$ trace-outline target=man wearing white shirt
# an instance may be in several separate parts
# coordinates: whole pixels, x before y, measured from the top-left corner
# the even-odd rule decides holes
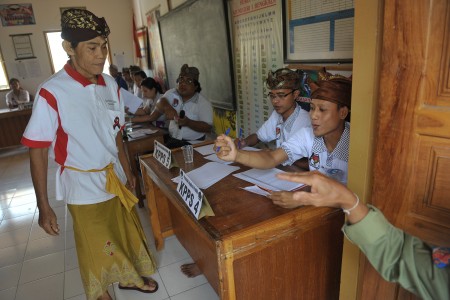
[[[211,103],[202,95],[200,94],[201,88],[199,81],[199,70],[195,67],[190,67],[185,63],[181,68],[179,76],[177,80],[177,88],[168,90],[157,103],[153,111],[150,116],[150,121],[155,121],[162,115],[166,115],[166,120],[170,120],[169,129],[169,135],[165,137],[165,143],[168,148],[175,148],[188,144],[190,140],[201,140],[205,139],[205,134],[211,132],[213,120],[213,112]]]

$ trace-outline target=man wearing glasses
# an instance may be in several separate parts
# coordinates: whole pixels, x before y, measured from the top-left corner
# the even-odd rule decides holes
[[[270,91],[268,95],[272,103],[274,109],[268,120],[259,128],[257,132],[252,134],[245,138],[236,139],[235,143],[238,148],[242,148],[246,146],[253,146],[260,142],[269,143],[267,142],[276,141],[276,147],[279,148],[283,142],[288,140],[292,135],[301,128],[311,125],[309,114],[298,105],[296,101],[300,93],[299,89],[300,87],[301,79],[298,73],[286,68],[282,68],[274,72],[270,71],[265,84]]]
[[[185,63],[181,68],[179,76],[177,80],[177,87],[169,90],[159,99],[150,117],[150,122],[158,119],[161,115],[165,115],[167,120],[170,120],[169,129],[169,135],[165,137],[165,145],[169,148],[176,148],[190,143],[188,141],[205,139],[205,134],[211,132],[213,120],[213,114],[212,105],[204,96],[200,94],[201,88],[199,81],[199,70],[195,67],[190,67]]]

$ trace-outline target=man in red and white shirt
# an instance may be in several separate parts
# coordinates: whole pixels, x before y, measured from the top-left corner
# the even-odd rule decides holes
[[[39,212],[39,224],[49,235],[58,235],[60,230],[55,213],[49,204],[47,190],[47,179],[48,157],[54,159],[59,165],[56,177],[56,200],[65,200],[72,217],[77,253],[81,276],[87,299],[91,300],[111,298],[107,290],[109,285],[119,281],[119,288],[136,290],[146,293],[154,293],[158,288],[157,282],[148,277],[156,271],[155,261],[148,248],[134,204],[138,201],[127,188],[134,188],[136,180],[132,174],[123,146],[122,133],[124,122],[124,106],[119,88],[113,78],[102,73],[107,54],[107,37],[110,29],[103,18],[99,18],[89,11],[81,9],[68,9],[63,13],[61,22],[62,28],[63,47],[70,59],[63,69],[52,76],[39,87],[31,118],[22,138],[22,143],[30,148],[31,171]]]

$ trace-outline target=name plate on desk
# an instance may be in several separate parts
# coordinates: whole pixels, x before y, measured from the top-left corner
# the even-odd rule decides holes
[[[196,219],[198,219],[200,211],[202,207],[203,197],[203,193],[190,179],[182,169],[180,169],[180,179],[177,187],[177,191],[184,201]]]
[[[162,144],[157,141],[155,141],[155,143],[153,155],[156,160],[157,160],[167,168],[169,169],[171,164],[171,150]]]

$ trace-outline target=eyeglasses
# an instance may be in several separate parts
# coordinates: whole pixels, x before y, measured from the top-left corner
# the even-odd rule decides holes
[[[284,93],[276,93],[278,94],[269,93],[268,96],[271,100],[274,100],[278,98],[279,99],[283,99],[287,97],[287,96],[291,94],[296,90],[292,90],[291,92],[283,94]]]
[[[194,83],[194,80],[192,78],[186,77],[180,77],[177,79],[177,83],[179,84],[182,83],[190,85]]]

